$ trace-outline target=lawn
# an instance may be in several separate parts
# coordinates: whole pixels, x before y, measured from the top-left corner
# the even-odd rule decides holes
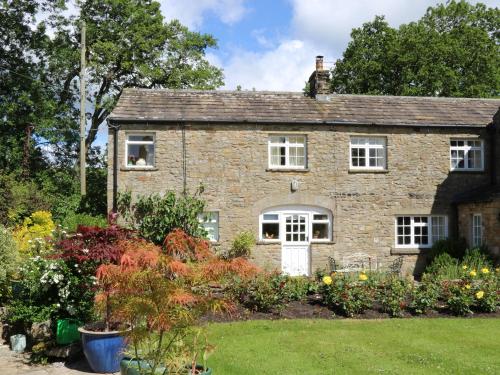
[[[213,368],[216,375],[276,374],[368,374],[372,373],[391,374],[500,374],[500,319],[461,319],[324,320],[299,320],[255,321],[215,324],[208,325],[210,341],[218,347],[210,358],[208,365]]]

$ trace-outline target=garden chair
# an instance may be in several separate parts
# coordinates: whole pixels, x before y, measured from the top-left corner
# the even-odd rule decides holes
[[[400,256],[394,260],[388,267],[388,269],[389,273],[400,276],[403,263],[403,256]]]

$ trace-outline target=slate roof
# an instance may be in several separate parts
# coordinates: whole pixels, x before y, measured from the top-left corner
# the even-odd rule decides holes
[[[328,96],[328,100],[317,100],[296,92],[220,91],[171,90],[148,89],[125,89],[109,119],[113,121],[134,122],[144,121],[153,122],[202,122],[259,123],[346,124],[411,126],[463,126],[483,127],[491,122],[500,105],[500,99],[475,99],[350,95],[333,94]]]

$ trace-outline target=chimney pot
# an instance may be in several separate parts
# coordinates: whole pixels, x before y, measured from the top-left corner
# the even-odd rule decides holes
[[[323,63],[323,56],[319,55],[317,56],[316,57],[316,71],[320,71],[324,70]]]

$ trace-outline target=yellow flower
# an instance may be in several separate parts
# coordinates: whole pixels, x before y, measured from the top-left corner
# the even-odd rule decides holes
[[[324,276],[322,280],[324,284],[329,285],[333,284],[332,283],[332,278],[329,276]]]
[[[467,268],[467,265],[463,265],[462,268],[463,270],[467,270],[468,266]]]
[[[470,284],[466,284],[465,287],[465,289],[469,290],[470,288],[471,290],[471,285]]]
[[[475,270],[473,270],[469,272],[469,274],[471,277],[475,277],[477,274]]]
[[[483,274],[488,274],[489,273],[489,269],[485,267],[486,268],[482,268],[481,271]]]
[[[482,299],[484,295],[484,291],[478,291],[475,295],[477,299]]]
[[[359,280],[361,281],[365,281],[369,278],[368,277],[366,274],[362,273],[359,275]]]

